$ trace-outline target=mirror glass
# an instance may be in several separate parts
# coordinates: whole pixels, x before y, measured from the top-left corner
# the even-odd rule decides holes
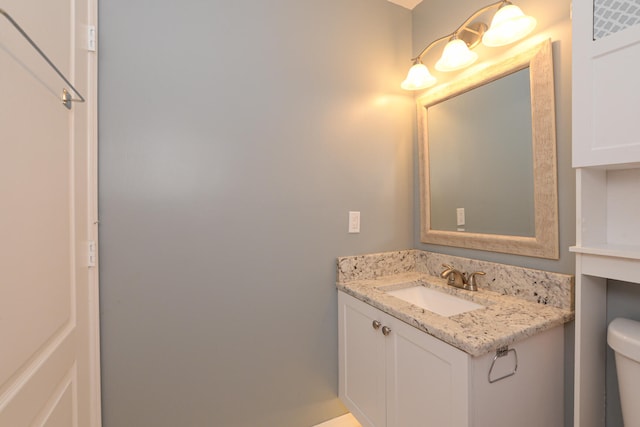
[[[555,142],[555,108],[551,43],[548,39],[543,43],[503,61],[480,69],[472,75],[432,88],[418,98],[421,206],[421,242],[557,259],[559,255],[558,243],[556,147]]]
[[[535,236],[531,107],[529,67],[428,107],[429,175],[431,194],[430,215],[432,229],[481,233],[527,236]],[[457,212],[463,209],[464,219],[458,217]]]

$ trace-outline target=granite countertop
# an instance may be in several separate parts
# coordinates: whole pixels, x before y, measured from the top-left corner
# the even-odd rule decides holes
[[[446,280],[427,272],[410,268],[400,272],[372,277],[348,277],[344,274],[339,274],[337,288],[352,296],[473,356],[480,356],[502,347],[525,339],[543,331],[573,320],[574,314],[572,307],[562,303],[549,305],[546,301],[532,300],[483,287],[476,291],[468,291],[447,285]],[[387,294],[385,291],[413,286],[417,284],[431,288],[469,300],[484,306],[483,308],[447,317],[442,316]],[[351,271],[354,259],[362,265],[361,259],[353,258],[342,258],[344,266],[348,265]]]

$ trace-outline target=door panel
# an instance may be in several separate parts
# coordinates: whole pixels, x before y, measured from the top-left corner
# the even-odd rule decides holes
[[[468,370],[470,359],[466,353],[394,318],[392,333],[388,336],[387,370],[392,381],[389,385],[387,402],[388,412],[388,427],[419,426],[457,427],[469,425],[468,409],[469,405]]]
[[[77,402],[75,398],[75,371],[69,373],[59,388],[59,392],[54,394],[50,406],[51,410],[44,413],[42,417],[42,425],[46,427],[61,427],[73,425],[74,421],[74,415],[77,406]]]
[[[340,375],[339,396],[347,407],[365,427],[385,426],[386,422],[386,405],[385,398],[386,378],[384,356],[385,358],[385,338],[382,334],[380,329],[387,316],[382,315],[378,310],[339,291],[339,332],[340,358],[339,363]],[[380,322],[378,329],[374,329],[372,325],[375,320]]]
[[[0,426],[99,426],[99,403],[97,357],[97,271],[86,264],[86,241],[95,240],[96,230],[93,224],[95,183],[91,178],[94,173],[89,154],[95,150],[96,140],[91,131],[95,125],[94,98],[85,104],[74,104],[70,111],[61,105],[60,95],[65,84],[4,16],[0,16],[0,94],[0,201],[0,322]],[[95,2],[87,0],[7,0],[2,6],[78,89],[87,92],[95,83],[94,58],[78,45],[87,41],[78,36],[95,17]]]

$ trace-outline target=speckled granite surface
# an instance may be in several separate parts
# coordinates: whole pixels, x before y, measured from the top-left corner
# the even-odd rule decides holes
[[[574,318],[573,305],[573,276],[415,250],[403,251],[338,258],[338,289],[367,303],[474,356],[479,356],[495,350],[499,347],[520,341],[537,333],[570,321]],[[387,294],[385,290],[417,285],[433,288],[482,304],[484,308],[448,317],[444,317],[416,306]],[[443,263],[451,264],[459,270],[468,272],[483,271],[488,274],[479,278],[479,291],[475,292],[462,290],[446,285],[446,280],[439,278]]]

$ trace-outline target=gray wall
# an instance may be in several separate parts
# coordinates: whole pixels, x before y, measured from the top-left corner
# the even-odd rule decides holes
[[[556,108],[556,136],[557,140],[560,255],[560,260],[551,260],[434,245],[420,244],[419,225],[418,182],[418,166],[416,153],[414,168],[416,172],[414,186],[416,204],[414,208],[414,246],[420,249],[430,250],[447,254],[570,274],[575,274],[575,257],[568,251],[568,247],[575,244],[575,175],[571,165],[571,23],[569,15],[570,0],[520,0],[516,3],[524,12],[537,18],[538,24],[534,33],[553,40],[553,50]],[[470,0],[462,2],[454,2],[447,0],[430,0],[422,3],[414,9],[412,19],[413,54],[418,54],[429,42],[454,30],[474,11],[489,3],[484,0]],[[574,335],[573,322],[565,326],[565,423],[567,427],[573,425],[573,403]],[[480,56],[479,61],[492,55],[502,54],[510,48],[487,48],[480,45],[476,49]],[[442,50],[434,49],[434,62],[429,62],[429,57],[425,58],[426,64],[433,64]]]
[[[561,260],[555,261],[419,244],[416,147],[413,100],[398,89],[413,55],[435,37],[449,32],[485,1],[429,0],[411,12],[381,0],[287,0],[234,2],[113,0],[100,3],[100,235],[103,395],[104,426],[309,426],[345,412],[337,397],[337,319],[334,284],[336,256],[416,247],[451,254],[572,274],[575,260],[566,248],[575,242],[574,177],[570,164],[570,39],[569,2],[523,0],[518,3],[554,38],[559,175]],[[347,235],[347,210],[362,211],[362,234]],[[572,370],[572,328],[567,328],[567,370]]]
[[[411,57],[411,12],[382,0],[326,0],[220,1],[113,0],[100,2],[99,80],[101,315],[104,426],[137,426],[310,426],[345,412],[337,397],[337,316],[335,282],[336,256],[410,248],[413,244],[413,106],[411,97],[399,90]],[[347,235],[347,211],[362,211],[362,233]]]
[[[516,3],[524,12],[537,18],[538,23],[534,35],[553,39],[553,51],[556,106],[556,134],[557,142],[560,248],[560,260],[558,261],[441,246],[421,244],[419,234],[418,173],[417,154],[415,158],[415,194],[416,202],[414,210],[415,231],[414,235],[415,245],[418,249],[431,250],[448,254],[516,265],[545,270],[573,274],[575,269],[575,257],[568,251],[568,247],[575,244],[575,176],[571,164],[571,23],[569,18],[570,0],[521,0]],[[413,54],[418,54],[430,41],[454,31],[472,12],[488,4],[485,0],[470,0],[463,2],[452,2],[448,0],[429,0],[418,5],[413,12]],[[479,62],[505,53],[511,46],[504,48],[488,48],[481,45],[474,50],[480,54]],[[448,78],[456,73],[437,73],[432,67],[442,50],[435,47],[424,60],[435,76]]]

